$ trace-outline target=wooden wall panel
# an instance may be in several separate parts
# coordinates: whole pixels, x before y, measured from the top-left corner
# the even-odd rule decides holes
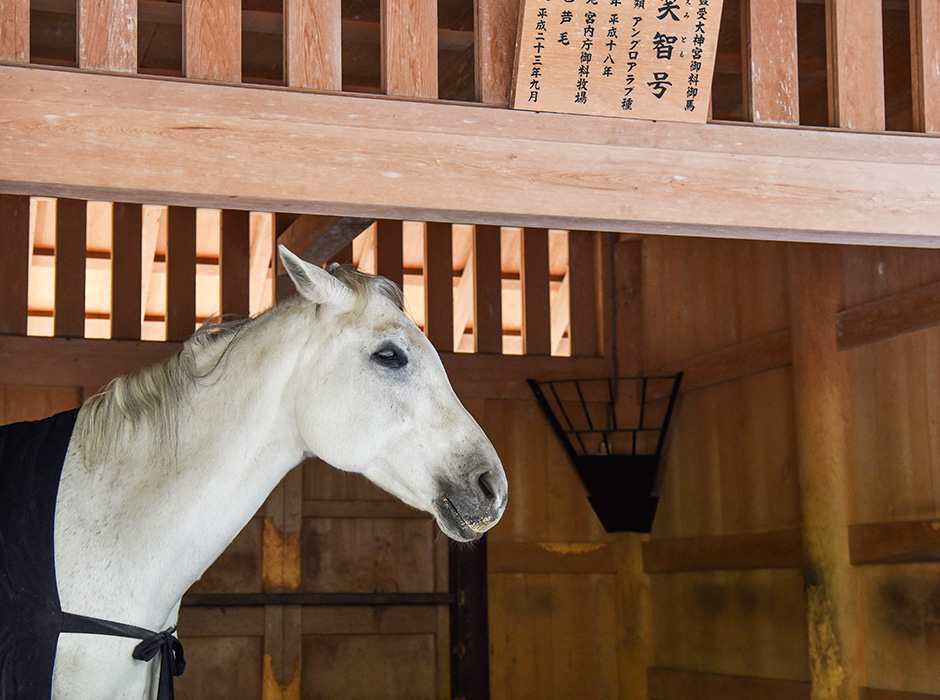
[[[96,70],[113,72],[136,73],[138,65],[138,3],[133,0],[77,0],[78,67],[85,70]]]
[[[28,281],[29,265],[31,257],[29,228],[30,214],[30,201],[29,196],[0,194],[0,283],[5,302],[0,306],[0,334],[25,335],[27,330],[28,304]]]
[[[182,700],[196,700],[212,697],[234,700],[258,700],[262,694],[262,640],[260,636],[193,637],[187,636],[181,624],[180,636],[185,648],[187,667],[186,673],[174,682],[175,695]]]
[[[16,63],[28,63],[30,58],[30,0],[0,0],[0,60]]]
[[[285,82],[288,86],[338,91],[342,88],[341,25],[341,0],[284,0],[284,64]]]
[[[38,420],[80,406],[85,397],[83,389],[76,387],[48,387],[0,385],[0,424]]]

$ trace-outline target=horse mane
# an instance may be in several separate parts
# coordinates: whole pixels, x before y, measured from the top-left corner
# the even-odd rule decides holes
[[[122,430],[139,428],[147,423],[167,448],[169,453],[176,455],[178,408],[191,389],[201,381],[209,378],[224,366],[224,358],[244,330],[262,318],[277,315],[294,305],[300,297],[296,295],[284,300],[257,317],[225,321],[218,318],[210,319],[186,341],[181,351],[165,360],[134,373],[114,379],[101,391],[86,401],[76,421],[75,433],[80,439],[87,467],[105,456],[111,444],[119,444]],[[404,296],[399,286],[383,277],[362,273],[353,267],[331,264],[327,271],[353,291],[356,302],[355,311],[359,311],[373,292],[389,298],[402,311],[404,307]]]

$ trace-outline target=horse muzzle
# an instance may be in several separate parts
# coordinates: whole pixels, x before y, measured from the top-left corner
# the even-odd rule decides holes
[[[506,507],[508,491],[506,478],[500,464],[495,467],[476,472],[466,479],[459,482],[439,482],[439,495],[434,502],[434,515],[442,531],[452,539],[463,542],[468,542],[476,540],[497,523]]]

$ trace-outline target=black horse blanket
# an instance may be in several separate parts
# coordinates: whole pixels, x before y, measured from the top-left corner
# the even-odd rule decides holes
[[[173,700],[173,677],[181,675],[185,667],[182,645],[173,635],[175,627],[158,633],[133,626],[61,611],[56,579],[54,553],[54,517],[59,481],[78,412],[76,408],[40,421],[19,423],[0,427],[0,700],[50,700],[56,646],[60,633],[100,634],[141,639],[133,654],[134,659],[148,662],[160,654],[162,659],[157,700]]]
[[[41,421],[21,423],[0,427],[0,700],[47,700],[50,696],[53,665],[62,620],[55,575],[53,538],[54,515],[59,480],[77,414],[77,409]]]

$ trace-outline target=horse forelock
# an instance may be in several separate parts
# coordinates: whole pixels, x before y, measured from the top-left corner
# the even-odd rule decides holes
[[[404,310],[404,296],[400,287],[390,280],[384,277],[360,272],[354,267],[333,263],[328,268],[328,272],[350,289],[354,294],[359,304],[364,304],[372,293],[377,293],[391,300],[399,310]]]

